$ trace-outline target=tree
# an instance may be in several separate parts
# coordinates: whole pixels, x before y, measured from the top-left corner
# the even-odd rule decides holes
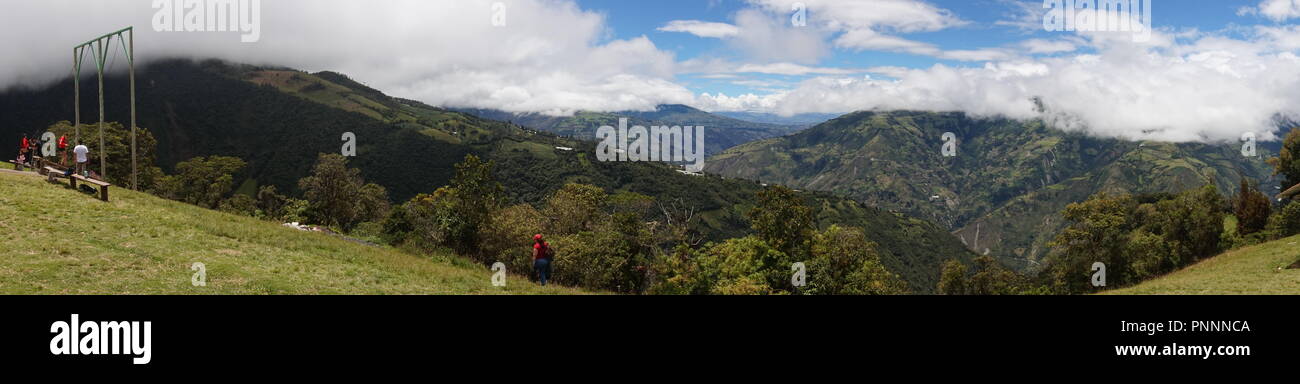
[[[310,217],[321,224],[338,227],[347,230],[354,224],[359,213],[357,199],[363,185],[359,170],[347,167],[347,159],[339,154],[320,154],[311,174],[299,180],[298,184],[310,206]]]
[[[808,286],[807,293],[823,295],[899,295],[908,293],[907,285],[901,278],[884,267],[880,260],[875,243],[868,240],[865,232],[858,228],[842,227],[835,225],[815,236],[812,247],[812,258],[808,264]],[[788,287],[791,273],[788,267],[784,272],[776,274],[781,280],[776,281],[774,286],[797,292],[798,287]]]
[[[544,215],[529,204],[521,204],[494,211],[481,231],[479,250],[483,257],[480,261],[486,264],[501,262],[505,263],[510,271],[524,272],[531,270],[532,266],[533,235],[541,233],[544,226],[545,219]]]
[[[1246,236],[1266,229],[1271,211],[1271,202],[1268,196],[1259,191],[1258,183],[1242,178],[1239,191],[1233,200],[1234,213],[1237,218],[1237,233],[1241,236]]]
[[[437,247],[450,245],[466,237],[466,232],[471,230],[466,224],[464,217],[458,214],[455,192],[451,187],[443,187],[430,194],[418,195],[391,214],[385,223],[385,234],[400,235],[405,229],[410,231],[400,236],[417,248],[428,250]],[[463,252],[460,254],[471,257],[475,254]]]
[[[1291,201],[1270,218],[1269,229],[1279,238],[1292,236],[1300,233],[1300,202]]]
[[[553,239],[551,243],[557,253],[554,261],[555,280],[560,283],[627,293],[643,293],[647,284],[647,273],[650,267],[650,253],[653,238],[636,216],[630,213],[620,213],[609,216],[602,220],[593,231],[585,231],[572,235],[564,235]]]
[[[663,228],[660,233],[663,238],[662,242],[674,246],[696,247],[704,241],[704,237],[698,229],[699,217],[697,207],[689,204],[683,199],[677,198],[666,203],[662,202],[655,203],[662,215],[660,218]]]
[[[953,259],[944,263],[937,289],[937,292],[942,295],[967,295],[967,266],[957,260]]]
[[[771,270],[772,260],[786,260],[786,256],[761,239],[752,236],[737,239],[733,239],[708,247],[703,253],[700,262],[706,269],[705,275],[713,282],[709,289],[711,294],[726,295],[757,295],[783,293],[768,284],[768,277],[777,271]],[[789,276],[790,270],[788,265],[780,271]]]
[[[357,200],[358,223],[367,222],[378,222],[387,217],[391,208],[387,190],[382,186],[372,183],[368,183],[360,188],[359,194]]]
[[[602,188],[590,185],[574,184],[567,184],[553,194],[547,201],[545,213],[549,220],[551,233],[556,235],[567,234],[574,234],[586,230],[590,230],[603,213],[608,196]]]
[[[473,154],[466,156],[464,160],[454,166],[455,172],[450,185],[446,191],[451,210],[455,214],[459,216],[456,220],[460,222],[448,240],[453,249],[462,254],[469,255],[478,254],[479,232],[487,221],[490,214],[501,206],[504,194],[504,187],[493,177],[495,162],[484,162]]]
[[[1216,255],[1221,249],[1220,244],[1224,225],[1223,198],[1213,184],[1208,184],[1200,188],[1180,194],[1176,199],[1158,202],[1154,219],[1149,225],[1154,233],[1161,235],[1171,249],[1171,254],[1160,270],[1168,271],[1188,265],[1203,258]]]
[[[234,175],[241,171],[246,165],[243,160],[234,157],[213,156],[196,158],[176,164],[177,174],[164,177],[158,188],[159,194],[167,198],[180,201],[210,209],[217,209],[219,205],[231,191],[233,187]]]
[[[1103,192],[1093,196],[1084,202],[1069,204],[1063,213],[1064,218],[1071,222],[1050,245],[1058,249],[1059,253],[1051,259],[1053,280],[1056,288],[1068,293],[1088,292],[1098,289],[1091,285],[1091,266],[1097,262],[1104,263],[1111,272],[1108,277],[1120,282],[1124,278],[1122,271],[1126,270],[1124,251],[1132,224],[1129,220],[1132,208],[1135,204],[1132,198],[1127,196],[1112,198]]]
[[[1292,129],[1286,136],[1284,140],[1283,145],[1278,157],[1269,159],[1269,163],[1275,166],[1275,175],[1283,175],[1283,189],[1300,184],[1300,129]]]
[[[236,194],[231,197],[222,201],[219,205],[218,210],[228,213],[253,217],[257,217],[258,210],[256,205],[256,201],[253,197],[243,194]]]
[[[703,263],[702,253],[686,244],[678,244],[670,251],[657,258],[651,269],[657,280],[650,288],[649,293],[657,295],[708,295],[716,278],[717,269]]]
[[[1130,271],[1129,275],[1136,281],[1141,281],[1159,275],[1165,271],[1166,261],[1171,256],[1171,250],[1163,238],[1144,230],[1138,230],[1130,237],[1127,248],[1127,254],[1130,260],[1129,265]]]
[[[261,211],[266,218],[270,220],[282,220],[285,215],[285,206],[288,202],[288,198],[277,193],[277,188],[272,185],[266,185],[260,187],[255,197],[257,209]]]
[[[1019,275],[999,265],[995,259],[990,256],[984,255],[974,259],[977,272],[968,279],[967,293],[971,295],[1011,295],[1020,294],[1023,290],[1024,283]]]
[[[756,195],[756,206],[750,210],[748,215],[753,228],[757,233],[758,237],[775,249],[793,258],[793,261],[806,261],[808,254],[808,249],[815,226],[812,208],[806,206],[795,192],[782,186],[774,186],[759,191]]]
[[[483,238],[481,234],[489,223],[490,216],[499,209],[503,201],[504,188],[494,177],[494,162],[482,162],[477,156],[467,155],[463,161],[455,165],[455,172],[450,185],[438,189],[431,194],[420,194],[391,212],[383,222],[383,234],[391,243],[402,243],[426,250],[442,246],[449,247],[459,254],[479,260],[495,256],[494,249],[485,254],[481,247]]]

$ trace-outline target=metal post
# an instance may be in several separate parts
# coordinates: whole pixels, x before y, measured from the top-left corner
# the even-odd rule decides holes
[[[105,119],[104,102],[104,67],[108,49],[102,39],[96,42],[97,49],[98,79],[99,87],[98,92],[99,114],[99,145],[97,149],[100,155],[101,171],[99,176],[103,180],[108,180],[108,175],[106,172],[106,161],[104,133],[104,123]]]
[[[79,47],[74,49],[74,64],[73,68],[74,90],[75,119],[73,123],[74,129],[75,130],[74,143],[80,144],[80,131],[79,127],[80,121],[80,91],[79,80],[81,56],[80,52],[83,49]]]
[[[134,32],[132,28],[130,33],[128,53],[127,57],[129,66],[131,109],[131,149],[132,165],[131,186],[132,190],[138,190],[137,177],[138,173],[137,166],[136,137],[136,99],[135,92],[136,90],[134,64]]]

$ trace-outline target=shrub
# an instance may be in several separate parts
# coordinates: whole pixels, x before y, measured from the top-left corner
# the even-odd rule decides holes
[[[968,269],[966,265],[957,260],[953,259],[944,263],[937,289],[938,294],[943,295],[966,295],[968,282],[966,281]]]
[[[778,268],[779,261],[789,259],[786,255],[758,238],[751,236],[737,239],[731,239],[707,248],[701,258],[701,266],[716,268],[716,272],[707,270],[704,274],[716,273],[716,280],[710,288],[710,294],[731,295],[751,295],[780,293],[770,287],[768,283],[774,275],[783,275],[788,281],[790,274],[789,264],[782,268]]]
[[[385,236],[398,243],[404,243],[408,246],[429,251],[442,247],[450,247],[455,253],[484,261],[485,256],[480,249],[480,235],[490,215],[498,209],[502,200],[502,187],[492,176],[493,162],[482,162],[477,156],[467,155],[464,161],[455,165],[456,173],[450,185],[437,190],[432,194],[417,195],[398,209],[392,211],[384,221]]]
[[[1270,222],[1269,226],[1270,230],[1275,232],[1277,237],[1282,238],[1293,236],[1300,233],[1300,202],[1291,201],[1280,210],[1279,213],[1270,218]]]
[[[1130,259],[1131,276],[1135,283],[1155,276],[1164,270],[1163,264],[1170,255],[1169,247],[1161,237],[1141,229],[1128,240],[1127,248]]]
[[[509,271],[525,274],[532,270],[533,235],[541,233],[545,222],[544,216],[530,205],[522,204],[495,211],[488,219],[482,231],[479,246],[483,257],[480,261],[487,264],[498,262],[505,263]]]
[[[705,295],[709,293],[716,280],[718,270],[717,266],[701,262],[705,259],[702,253],[684,244],[675,247],[672,252],[663,255],[657,259],[652,267],[654,282],[647,293],[661,295]],[[713,261],[717,258],[707,258],[707,260]]]
[[[886,269],[881,263],[874,243],[869,241],[862,229],[833,226],[815,236],[812,248],[812,258],[808,264],[808,288],[805,293],[829,295],[894,295],[907,293],[906,283],[899,277]],[[774,287],[783,287],[789,285],[789,267],[787,269],[783,280],[769,283]],[[796,292],[799,288],[790,288]]]
[[[287,197],[279,194],[276,187],[272,185],[267,185],[259,188],[256,197],[256,201],[257,209],[261,211],[266,219],[275,221],[279,221],[284,219],[286,212],[286,206],[289,202]]]
[[[223,200],[219,205],[219,210],[223,212],[240,215],[254,217],[258,216],[257,202],[253,197],[242,194],[236,194],[230,198]]]
[[[176,166],[178,174],[164,177],[157,189],[162,197],[180,201],[210,209],[217,209],[220,204],[231,191],[233,186],[234,175],[242,170],[247,164],[240,159],[233,157],[213,156],[211,157],[199,157],[181,162]]]
[[[1283,175],[1283,189],[1287,189],[1300,183],[1300,129],[1292,129],[1286,136],[1283,142],[1283,147],[1279,153],[1279,157],[1269,159],[1269,162],[1275,166],[1275,174]]]
[[[598,223],[594,231],[586,231],[573,235],[563,235],[551,242],[556,254],[552,270],[558,283],[629,293],[644,293],[648,284],[648,272],[651,267],[652,235],[633,214],[623,213],[613,215]]]
[[[1084,202],[1069,204],[1063,213],[1064,218],[1071,222],[1056,238],[1051,244],[1058,252],[1050,259],[1053,283],[1058,290],[1071,293],[1086,292],[1097,289],[1090,284],[1091,266],[1096,262],[1105,263],[1111,272],[1110,276],[1120,277],[1126,268],[1124,254],[1127,238],[1132,226],[1130,215],[1136,203],[1129,196],[1113,197],[1101,192]]]
[[[806,206],[795,192],[782,186],[774,186],[759,191],[756,195],[756,205],[748,213],[753,229],[760,239],[783,253],[794,256],[795,260],[802,261],[807,258],[808,250],[815,226],[812,208]]]
[[[439,189],[430,195],[420,194],[407,203],[403,205],[401,217],[406,219],[410,232],[405,241],[412,241],[420,248],[430,250],[450,244],[463,242],[469,232],[476,231],[476,228],[470,228],[468,222],[459,214],[455,190],[449,187]],[[466,256],[473,257],[473,253],[465,252],[459,248],[455,251]],[[398,225],[390,221],[385,229]]]
[[[310,216],[315,222],[348,230],[357,220],[359,216],[357,198],[360,194],[363,183],[359,170],[347,167],[347,159],[340,154],[320,154],[311,174],[297,181],[299,188],[303,190],[305,198],[310,204]]]
[[[1237,218],[1237,234],[1244,237],[1266,229],[1271,211],[1271,203],[1269,198],[1259,190],[1258,184],[1242,178],[1239,191],[1233,200],[1234,213]]]
[[[557,235],[574,234],[591,229],[603,214],[607,198],[605,191],[599,187],[579,184],[567,184],[553,194],[546,202],[545,215],[548,219],[550,232]]]

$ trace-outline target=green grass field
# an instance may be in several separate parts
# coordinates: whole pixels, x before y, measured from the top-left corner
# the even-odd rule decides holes
[[[506,287],[493,287],[488,268],[448,254],[421,257],[388,248],[366,246],[323,234],[303,232],[268,222],[208,210],[114,187],[109,203],[31,175],[0,173],[0,230],[5,234],[0,243],[0,294],[579,294],[579,290],[537,286],[521,276],[510,275]],[[198,262],[206,265],[206,287],[193,286],[191,264]]]
[[[1128,288],[1105,292],[1104,294],[1135,295],[1228,295],[1251,294],[1274,295],[1300,295],[1300,270],[1286,268],[1300,259],[1300,236],[1239,249],[1206,260],[1177,272]]]

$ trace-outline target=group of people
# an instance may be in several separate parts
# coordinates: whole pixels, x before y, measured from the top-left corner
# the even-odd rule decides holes
[[[36,159],[40,151],[41,141],[35,136],[24,135],[20,135],[20,146],[18,155],[16,159],[16,163],[33,168],[37,167]],[[73,172],[84,175],[86,174],[87,166],[89,159],[89,148],[79,142],[70,152],[75,155],[75,168]],[[69,153],[67,149],[69,143],[66,135],[59,137],[56,144],[56,152],[55,157],[60,158],[59,162],[60,166],[68,167]]]

